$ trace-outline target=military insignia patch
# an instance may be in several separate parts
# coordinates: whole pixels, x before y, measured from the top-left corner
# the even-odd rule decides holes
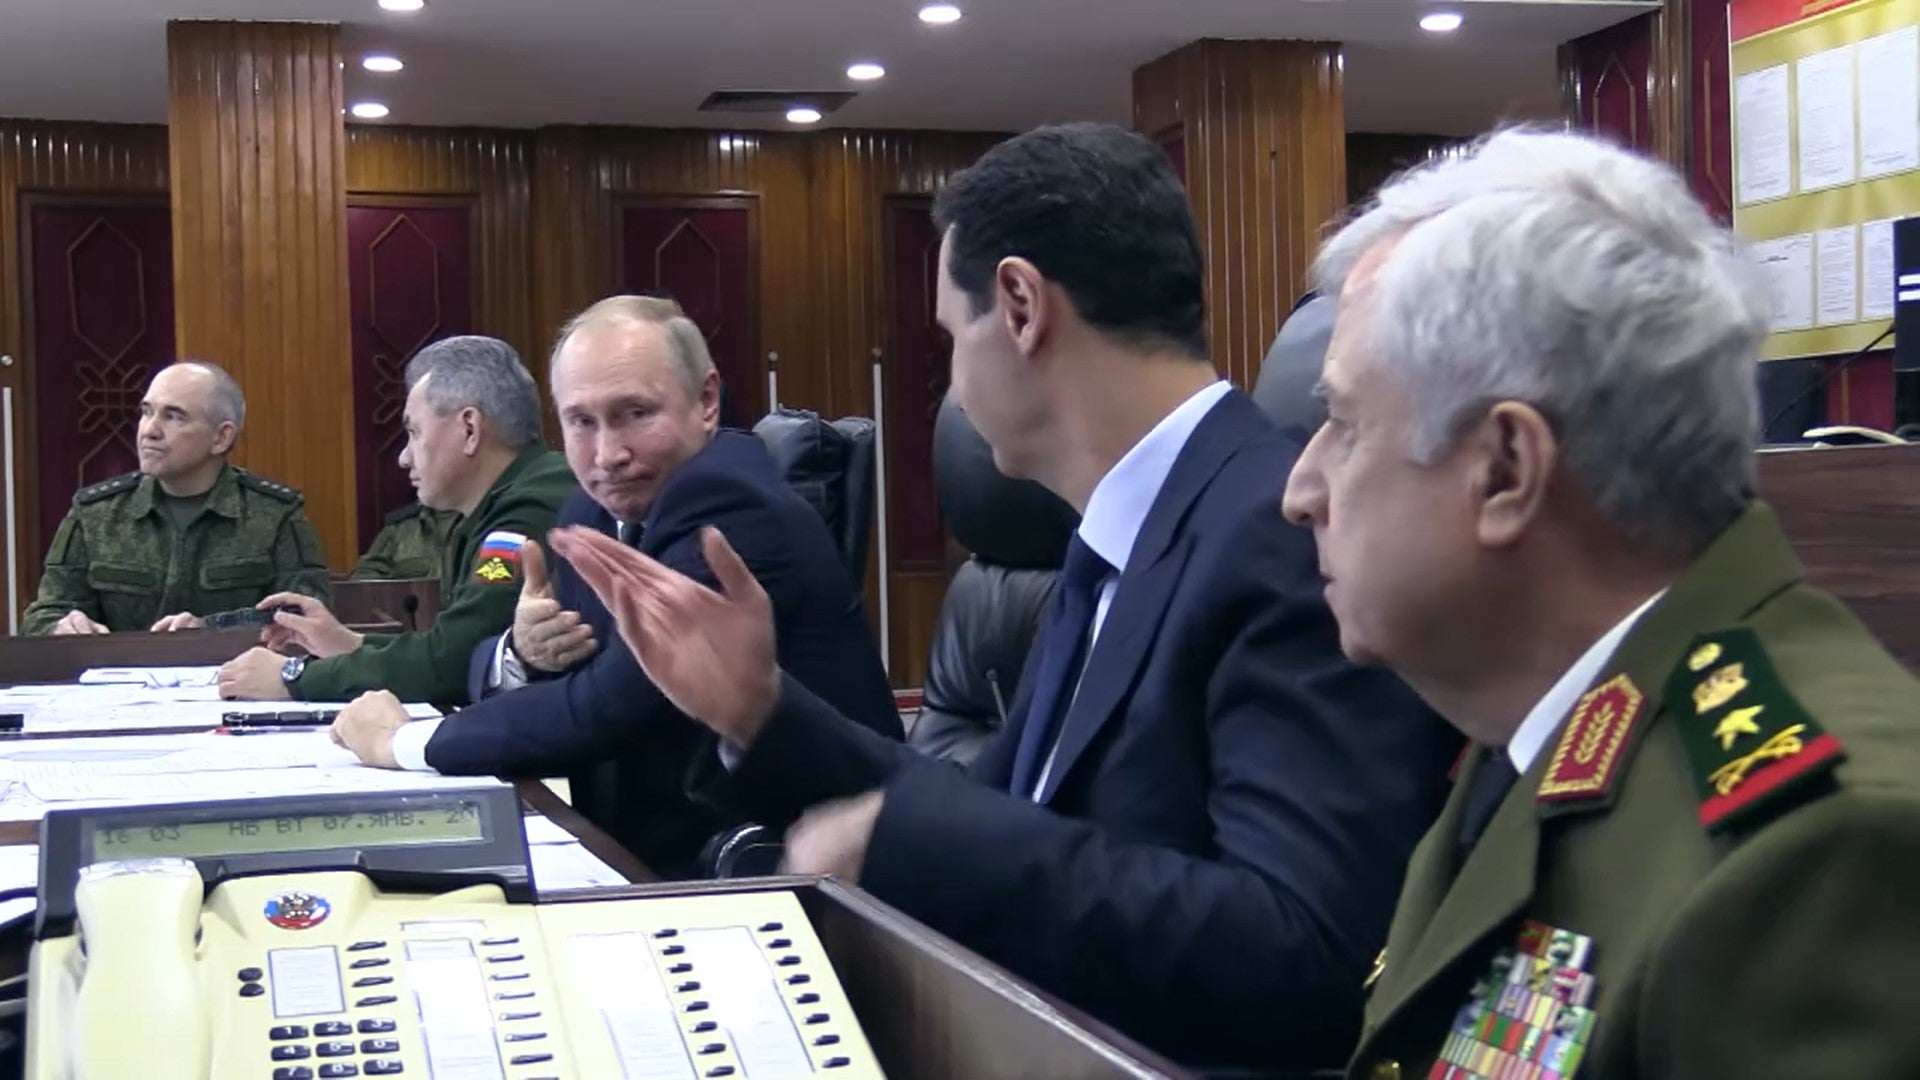
[[[496,530],[485,536],[476,554],[472,573],[477,580],[491,584],[506,584],[519,581],[521,573],[521,552],[528,540],[526,536],[515,532]]]
[[[1846,756],[1839,742],[1821,728],[1784,687],[1757,636],[1747,628],[1736,628],[1696,638],[1687,661],[1670,675],[1664,697],[1680,725],[1701,803],[1699,821],[1712,833],[1752,819],[1764,808],[1778,808],[1810,781],[1826,776]]]
[[[1595,992],[1594,976],[1586,970],[1594,949],[1591,938],[1527,920],[1512,947],[1498,951],[1485,975],[1475,983],[1470,1001],[1456,1015],[1440,1055],[1428,1075],[1429,1080],[1482,1080],[1488,1078],[1539,1080],[1566,1080],[1573,1076],[1592,1037],[1596,1016],[1592,1004]]]
[[[1537,800],[1548,804],[1604,795],[1609,790],[1619,764],[1621,750],[1639,715],[1644,697],[1626,675],[1617,675],[1585,695],[1578,703],[1561,734],[1537,793]]]

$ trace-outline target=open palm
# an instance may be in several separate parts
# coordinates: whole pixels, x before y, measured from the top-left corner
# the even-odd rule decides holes
[[[716,528],[702,531],[703,551],[720,587],[717,591],[593,530],[576,527],[557,531],[550,538],[615,618],[622,639],[648,677],[674,705],[738,746],[750,746],[778,697],[778,676],[771,602],[750,571]]]

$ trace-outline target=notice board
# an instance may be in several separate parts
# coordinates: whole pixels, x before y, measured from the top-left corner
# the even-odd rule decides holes
[[[1750,245],[1773,286],[1775,306],[1764,357],[1777,359],[1852,353],[1888,330],[1893,316],[1892,220],[1920,213],[1920,0],[1732,0],[1729,9],[1735,231]]]

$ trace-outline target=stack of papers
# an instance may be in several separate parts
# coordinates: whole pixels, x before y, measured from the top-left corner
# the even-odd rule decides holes
[[[33,740],[0,743],[0,820],[39,820],[52,805],[115,805],[276,796],[299,793],[378,791],[416,788],[467,787],[491,782],[486,779],[366,768],[348,751],[333,744],[326,731],[270,731],[244,737],[206,733]]]
[[[26,733],[77,734],[100,731],[130,731],[219,726],[227,712],[264,713],[344,709],[345,703],[303,702],[243,702],[222,700],[215,685],[154,685],[149,682],[102,682],[78,685],[22,686],[0,688],[0,712],[23,713]],[[439,711],[425,704],[408,704],[409,715],[417,719],[439,716]],[[112,673],[190,671],[198,669],[95,669]]]

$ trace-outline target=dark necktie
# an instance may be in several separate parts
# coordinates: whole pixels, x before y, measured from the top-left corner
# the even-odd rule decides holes
[[[1034,688],[1019,737],[1009,788],[1013,794],[1031,798],[1060,723],[1072,700],[1097,605],[1099,588],[1112,568],[1077,535],[1071,541],[1062,570],[1055,610],[1041,641],[1041,660],[1034,677]]]
[[[1459,823],[1460,827],[1456,839],[1456,865],[1462,864],[1480,838],[1495,812],[1518,779],[1518,774],[1504,749],[1483,750],[1481,760],[1470,781]]]

